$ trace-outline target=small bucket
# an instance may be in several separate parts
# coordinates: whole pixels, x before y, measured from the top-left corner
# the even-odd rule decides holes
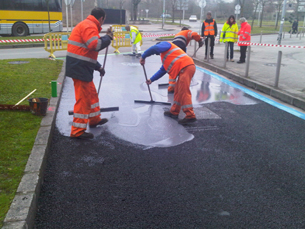
[[[30,110],[32,113],[33,114],[39,116],[45,116],[47,111],[48,103],[48,99],[46,98],[30,98],[32,99],[28,99],[30,106]]]

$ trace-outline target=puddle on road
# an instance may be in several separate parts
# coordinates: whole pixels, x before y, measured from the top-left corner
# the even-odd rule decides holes
[[[202,104],[214,102],[228,102],[237,105],[253,105],[257,103],[257,102],[250,98],[246,96],[244,92],[239,89],[230,86],[214,78],[210,75],[204,72],[197,71],[192,83],[196,86],[191,87],[192,96],[193,100],[193,104]],[[197,81],[197,85],[193,83]]]
[[[178,124],[177,121],[163,115],[164,110],[170,108],[170,106],[135,104],[133,100],[150,100],[149,94],[145,80],[142,66],[138,64],[138,59],[132,57],[120,55],[110,56],[107,60],[106,74],[103,80],[99,97],[101,107],[108,107],[119,106],[120,111],[114,112],[102,113],[102,118],[109,118],[108,123],[101,127],[89,129],[90,132],[97,136],[106,129],[115,136],[129,142],[142,145],[147,148],[158,147],[168,147],[178,145],[193,139],[194,135],[188,132],[186,128]],[[214,102],[224,101],[239,105],[251,105],[257,103],[253,100],[245,96],[243,92],[227,85],[214,78],[210,75],[197,70],[191,84],[191,89],[194,108],[202,108],[202,104]],[[61,101],[59,107],[56,121],[56,125],[61,134],[69,137],[70,134],[73,117],[68,115],[68,111],[72,110],[75,103],[73,81],[68,76],[65,80]],[[167,87],[158,88],[158,84],[167,83],[168,77],[167,75],[150,85],[154,101],[173,102],[173,95],[167,95]],[[149,78],[160,68],[160,57],[154,56],[147,59],[145,67]],[[94,78],[95,85],[99,84],[99,77],[97,73]],[[115,66],[119,63],[125,63],[116,68],[111,68],[108,66]],[[205,116],[210,118],[211,114]]]

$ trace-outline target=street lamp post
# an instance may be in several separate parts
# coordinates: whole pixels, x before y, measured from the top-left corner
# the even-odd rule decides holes
[[[86,0],[81,0],[81,21],[83,21],[83,2]]]
[[[164,28],[164,24],[165,12],[165,0],[163,0],[163,8],[162,21],[162,30]]]
[[[281,45],[282,35],[283,31],[283,27],[285,19],[286,8],[287,0],[284,0],[283,8],[282,11],[282,15],[280,29],[278,36],[278,45]]]
[[[68,11],[68,7],[71,1],[69,0],[65,0],[66,8],[66,24],[67,32],[69,32],[69,20]]]

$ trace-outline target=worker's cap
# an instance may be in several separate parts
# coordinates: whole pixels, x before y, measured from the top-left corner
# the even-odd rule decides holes
[[[241,23],[246,22],[247,21],[245,17],[242,17],[239,19]]]

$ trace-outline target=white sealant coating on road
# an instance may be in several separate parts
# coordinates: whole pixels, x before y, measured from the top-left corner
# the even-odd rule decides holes
[[[193,134],[189,133],[185,127],[179,125],[177,121],[163,115],[164,110],[170,109],[170,106],[165,106],[134,103],[134,100],[142,100],[151,101],[146,83],[142,66],[138,64],[139,59],[129,56],[117,55],[117,56],[107,56],[106,73],[103,79],[99,96],[101,108],[119,106],[119,111],[102,113],[101,117],[109,119],[108,123],[100,127],[93,128],[86,130],[97,136],[106,130],[119,138],[132,143],[142,145],[147,148],[156,147],[167,147],[179,145],[194,138]],[[250,98],[244,96],[243,92],[225,84],[205,73],[197,71],[191,83],[191,88],[193,103],[194,107],[202,107],[202,104],[219,101],[224,101],[239,105],[251,105],[257,103]],[[73,117],[68,115],[68,111],[72,110],[75,102],[73,82],[71,78],[66,77],[56,120],[56,125],[61,134],[65,136],[70,136],[71,128]],[[158,84],[164,83],[168,83],[168,76],[166,75],[151,85],[152,96],[154,101],[173,102],[173,95],[167,95],[167,87],[162,88],[158,88]],[[146,61],[146,71],[149,78],[160,68],[161,64],[160,57],[156,56],[151,56]],[[100,77],[96,72],[93,81],[98,88]],[[98,60],[103,63],[103,56]]]

